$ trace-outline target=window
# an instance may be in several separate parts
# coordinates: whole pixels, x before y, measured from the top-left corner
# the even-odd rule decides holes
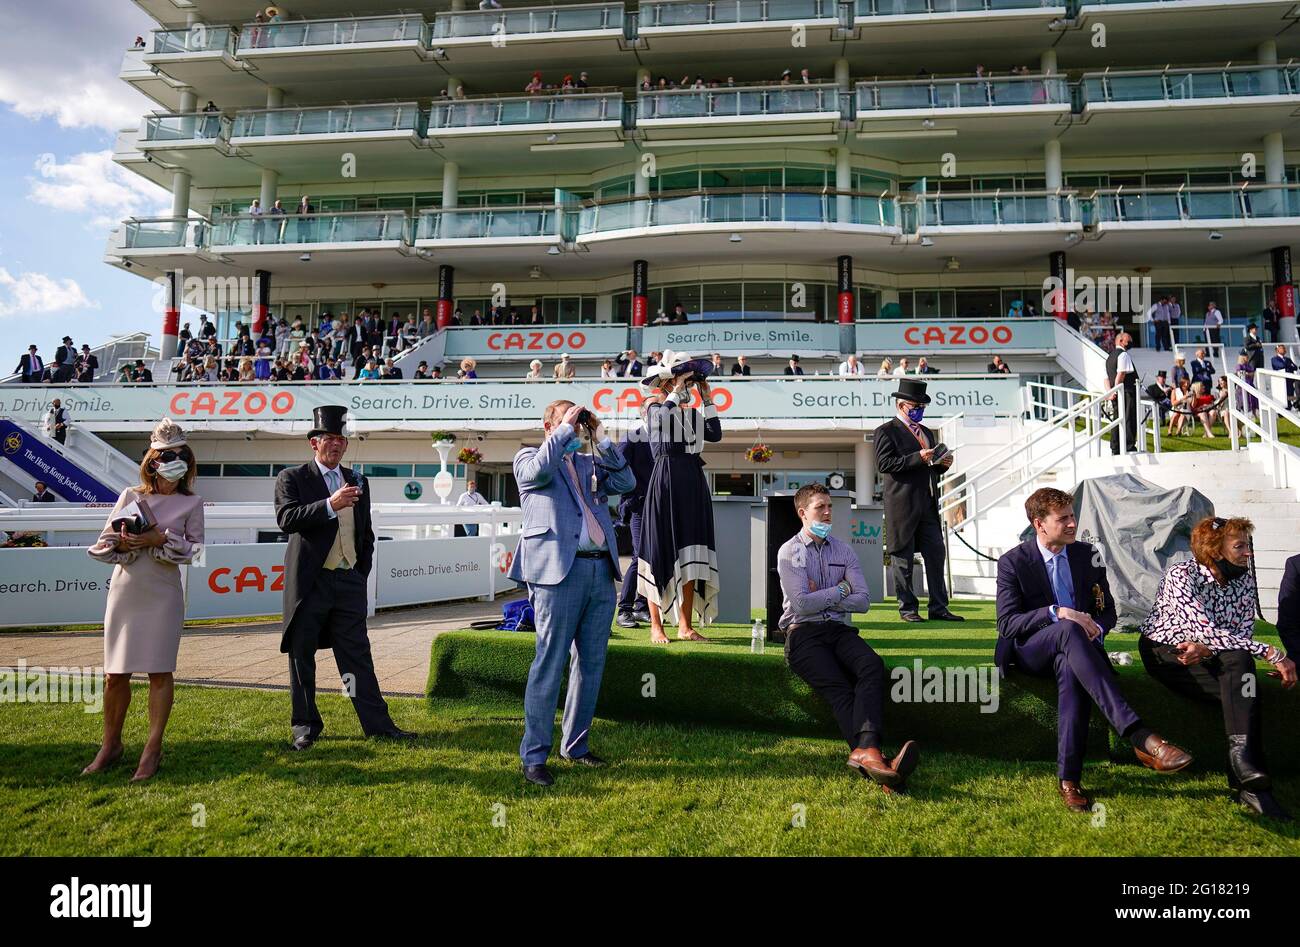
[[[405,464],[366,463],[360,466],[364,474],[369,477],[392,478],[410,478],[412,474],[412,464]]]
[[[715,496],[755,496],[755,475],[746,473],[727,473],[719,472],[714,474],[714,487],[713,492]]]
[[[217,463],[200,463],[196,465],[196,474],[199,478],[208,477],[219,478],[221,475],[221,464]]]
[[[223,465],[223,477],[271,477],[271,465],[267,464],[247,463],[249,464],[227,463]]]
[[[782,282],[746,282],[744,286],[744,314],[746,318],[772,318],[773,314],[779,317],[785,314],[785,288]]]
[[[422,464],[416,463],[414,467],[414,477],[428,479],[435,477],[442,470],[441,465],[437,463]],[[456,478],[463,479],[466,475],[466,466],[462,464],[448,464],[448,471]]]

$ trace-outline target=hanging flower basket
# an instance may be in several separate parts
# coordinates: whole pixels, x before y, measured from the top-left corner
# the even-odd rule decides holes
[[[476,465],[480,463],[482,459],[482,454],[478,449],[471,447],[464,447],[458,452],[457,457],[458,462],[468,465]]]
[[[770,462],[773,456],[773,450],[768,446],[759,442],[747,450],[745,455],[746,459],[752,463],[763,464]]]
[[[455,440],[455,436],[451,432],[441,431],[436,431],[431,433],[431,441],[434,446],[441,444],[452,444]]]

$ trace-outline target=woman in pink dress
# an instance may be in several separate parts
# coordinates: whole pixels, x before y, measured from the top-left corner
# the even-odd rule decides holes
[[[123,756],[122,728],[131,697],[130,677],[135,672],[149,674],[149,734],[132,782],[150,779],[161,763],[162,739],[173,702],[173,678],[184,619],[184,599],[179,566],[191,562],[204,541],[203,499],[192,492],[197,463],[179,425],[166,418],[153,430],[149,449],[140,466],[140,485],[123,491],[96,543],[87,550],[92,558],[113,566],[105,618],[105,650],[104,741],[98,753],[82,774],[98,773],[110,767]],[[144,512],[153,525],[133,534],[121,520],[139,511]]]

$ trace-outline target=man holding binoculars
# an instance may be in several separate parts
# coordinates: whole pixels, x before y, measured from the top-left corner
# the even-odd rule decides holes
[[[635,487],[635,477],[596,416],[585,407],[560,399],[547,406],[542,420],[546,437],[541,446],[521,448],[512,462],[523,509],[521,536],[509,576],[526,585],[536,624],[536,655],[529,672],[525,696],[525,729],[520,751],[525,780],[546,787],[555,782],[546,764],[552,745],[554,717],[566,660],[569,664],[569,682],[563,717],[561,756],[575,763],[598,767],[605,762],[591,752],[587,742],[600,686],[615,605],[615,583],[620,577],[614,528],[608,510],[608,495],[631,492]]]

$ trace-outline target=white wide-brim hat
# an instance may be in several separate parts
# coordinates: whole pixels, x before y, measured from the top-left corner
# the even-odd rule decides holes
[[[653,384],[662,379],[690,372],[694,372],[702,376],[707,376],[712,373],[714,367],[711,359],[693,358],[686,353],[675,352],[671,350],[665,350],[657,364],[647,368],[641,384]]]
[[[155,428],[151,434],[150,449],[157,450],[173,449],[187,444],[184,432],[172,418],[164,418]]]

